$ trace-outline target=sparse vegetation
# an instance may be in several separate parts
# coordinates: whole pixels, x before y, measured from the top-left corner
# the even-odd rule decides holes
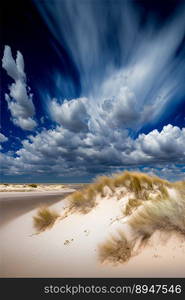
[[[136,172],[126,172],[114,175],[111,177],[100,177],[93,183],[82,190],[74,193],[71,197],[72,206],[84,213],[89,212],[96,204],[97,194],[104,198],[105,194],[105,185],[112,191],[116,192],[116,188],[125,188],[118,190],[117,198],[118,196],[124,197],[126,193],[130,193],[130,197],[124,207],[123,212],[128,218],[127,223],[130,227],[133,233],[132,239],[128,241],[122,233],[119,238],[112,237],[99,247],[99,252],[101,261],[120,262],[124,262],[129,259],[138,239],[145,243],[155,230],[160,229],[167,231],[174,229],[185,234],[185,183],[184,181],[173,183],[169,182],[158,177]]]
[[[114,174],[112,179],[113,181],[113,185],[116,187],[124,186],[128,187],[130,183],[130,173],[127,171],[123,172],[125,173]]]
[[[105,185],[100,181],[100,182],[95,183],[94,182],[93,187],[97,194],[98,192],[103,198],[104,195],[103,190]]]
[[[60,216],[56,211],[52,210],[47,207],[41,207],[38,211],[36,216],[33,217],[34,225],[34,226],[38,232],[40,232],[52,227],[53,226],[55,222]]]
[[[161,195],[161,196],[163,199],[167,199],[169,196],[168,190],[167,189],[164,185],[160,185],[159,187],[159,191]]]
[[[134,198],[130,198],[127,203],[124,210],[124,214],[127,215],[131,215],[132,212],[138,207],[142,204],[142,201],[138,199]]]
[[[185,181],[181,181],[174,183],[169,182],[160,178],[142,173],[134,172],[125,172],[123,173],[114,175],[111,177],[104,176],[98,177],[94,183],[85,186],[80,190],[78,190],[69,196],[70,202],[69,213],[72,208],[84,214],[89,212],[97,204],[97,200],[110,195],[115,191],[117,198],[126,196],[127,202],[124,204],[123,213],[127,217],[126,221],[131,230],[132,234],[128,241],[123,232],[118,232],[118,236],[110,238],[99,246],[99,253],[101,262],[123,263],[129,260],[139,239],[142,244],[148,240],[155,230],[161,229],[166,231],[175,230],[185,234]],[[58,213],[46,207],[41,207],[34,219],[34,226],[39,232],[52,227],[57,219],[60,217]],[[31,184],[32,187],[36,185]]]
[[[74,208],[83,213],[87,213],[96,205],[95,198],[95,191],[92,186],[89,186],[87,189],[79,191],[74,192],[70,198],[71,200],[71,207]]]
[[[37,184],[31,183],[33,184],[29,184],[28,186],[33,188],[37,188]]]
[[[71,207],[74,208],[79,209],[77,210],[83,213],[88,213],[96,204],[96,195],[99,194],[103,197],[105,196],[104,190],[105,186],[108,186],[110,190],[113,190],[113,182],[111,178],[106,176],[100,176],[102,177],[98,177],[95,182],[87,186],[81,190],[73,193],[70,198],[71,200]]]
[[[82,192],[81,191],[77,191],[73,193],[72,199],[72,203],[73,205],[78,207],[79,206],[84,206],[82,205],[86,204],[86,199]]]
[[[101,261],[118,262],[124,262],[129,259],[138,240],[143,246],[155,231],[156,230],[171,231],[175,230],[185,235],[185,181],[181,181],[173,183],[167,181],[154,176],[150,176],[146,174],[133,172],[127,172],[122,174],[114,175],[113,179],[115,187],[126,187],[128,192],[132,193],[132,195],[127,201],[122,212],[127,216],[127,224],[131,227],[132,235],[128,241],[123,234],[121,239],[119,239],[112,237],[105,242],[100,248],[100,257]]]
[[[128,261],[131,256],[131,251],[132,249],[130,243],[129,243],[124,235],[124,233],[120,232],[118,238],[114,237],[111,237],[101,245],[99,247],[99,254],[101,262],[107,262],[118,263],[123,263],[127,261]]]
[[[141,197],[142,187],[139,179],[138,176],[133,175],[130,179],[130,188],[133,193],[134,191],[135,196],[140,198]]]
[[[146,202],[132,215],[128,221],[128,223],[134,230],[140,234],[146,233],[151,234],[157,229],[172,230],[170,229],[181,231],[179,232],[185,233],[185,198],[178,194],[171,197],[165,198],[165,201],[163,198],[151,201]]]
[[[102,176],[98,177],[94,183],[87,185],[81,190],[76,192],[71,195],[71,206],[77,208],[80,212],[86,213],[90,211],[96,204],[96,195],[100,194],[101,198],[106,196],[106,192],[105,187],[108,187],[112,193],[116,188],[121,187],[125,187],[126,191],[134,194],[132,198],[136,200],[131,202],[130,202],[125,209],[126,214],[131,214],[135,209],[141,205],[143,201],[146,201],[154,199],[158,200],[163,198],[163,200],[168,198],[168,188],[178,187],[184,190],[185,182],[172,183],[155,176],[151,176],[144,173],[134,172],[130,172],[126,171],[122,173],[115,174],[111,177],[106,176]]]

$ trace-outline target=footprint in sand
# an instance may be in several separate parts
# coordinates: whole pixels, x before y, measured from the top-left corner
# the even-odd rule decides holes
[[[85,235],[88,236],[90,232],[89,230],[84,230]]]
[[[68,245],[75,240],[73,239],[69,240],[65,240],[64,245]]]
[[[162,257],[161,256],[157,254],[154,254],[153,257],[158,258]]]

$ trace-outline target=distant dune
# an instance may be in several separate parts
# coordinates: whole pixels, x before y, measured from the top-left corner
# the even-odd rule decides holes
[[[172,183],[157,177],[147,175],[143,173],[125,172],[120,174],[116,174],[111,177],[101,176],[93,183],[71,194],[61,201],[50,202],[49,206],[43,202],[41,207],[37,209],[33,208],[21,215],[17,215],[4,225],[0,227],[2,257],[0,276],[3,277],[116,277],[185,277],[185,181]],[[21,203],[26,206],[28,199]]]
[[[0,192],[35,192],[54,191],[63,191],[63,189],[68,188],[73,188],[77,189],[84,185],[82,184],[46,184],[48,183],[42,184],[31,183],[27,184],[13,184],[3,183],[5,184],[0,184]]]

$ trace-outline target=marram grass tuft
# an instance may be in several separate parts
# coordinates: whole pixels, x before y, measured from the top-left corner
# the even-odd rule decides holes
[[[40,207],[38,211],[36,216],[33,217],[34,225],[35,229],[39,232],[43,231],[50,228],[54,225],[55,222],[60,216],[56,211],[52,210],[47,207],[43,206],[45,207]]]

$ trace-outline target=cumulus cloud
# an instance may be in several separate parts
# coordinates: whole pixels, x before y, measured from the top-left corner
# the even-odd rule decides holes
[[[179,127],[175,126],[173,126],[169,124],[169,125],[163,127],[163,129],[160,133],[158,130],[154,130],[148,134],[147,135],[143,134],[141,134],[135,142],[136,144],[136,148],[137,148],[139,152],[143,152],[144,153],[149,157],[166,161],[173,160],[180,162],[185,163],[185,128],[180,129]]]
[[[16,153],[16,158],[10,154],[7,158],[4,158],[3,169],[6,174],[12,173],[13,174],[45,174],[45,176],[52,174],[55,176],[94,176],[100,173],[111,173],[119,170],[128,169],[136,169],[140,168],[140,170],[151,173],[161,172],[162,176],[165,177],[165,171],[167,179],[183,178],[185,159],[185,151],[183,146],[185,143],[185,128],[181,129],[175,126],[169,125],[163,128],[161,132],[154,130],[147,134],[140,134],[137,139],[133,139],[129,136],[127,131],[114,130],[104,135],[98,131],[95,132],[85,131],[74,132],[60,125],[51,130],[44,130],[36,135],[22,141],[22,147]],[[173,176],[174,168],[176,171]],[[178,163],[179,167],[175,167]],[[177,169],[180,169],[178,174]]]
[[[73,99],[69,101],[65,100],[62,104],[59,104],[56,99],[52,99],[50,106],[50,113],[52,117],[57,123],[61,124],[66,128],[72,131],[77,132],[75,131],[87,130],[87,121],[89,117],[86,109],[87,99],[85,98],[79,98],[77,99]]]
[[[172,163],[168,163],[162,166],[161,165],[150,167],[144,167],[142,170],[142,171],[150,174],[151,175],[156,175],[165,179],[174,181],[181,180],[185,180],[185,166],[181,165],[177,165]]]
[[[12,55],[11,49],[9,46],[5,46],[3,59],[2,60],[2,67],[6,70],[7,74],[15,81],[9,87],[9,94],[5,94],[5,98],[8,104],[9,109],[11,114],[13,123],[18,126],[24,130],[32,130],[36,127],[37,123],[34,119],[35,111],[34,105],[32,99],[33,95],[30,90],[26,83],[26,75],[24,71],[24,60],[22,55],[18,50],[17,53],[16,59],[15,61]]]

